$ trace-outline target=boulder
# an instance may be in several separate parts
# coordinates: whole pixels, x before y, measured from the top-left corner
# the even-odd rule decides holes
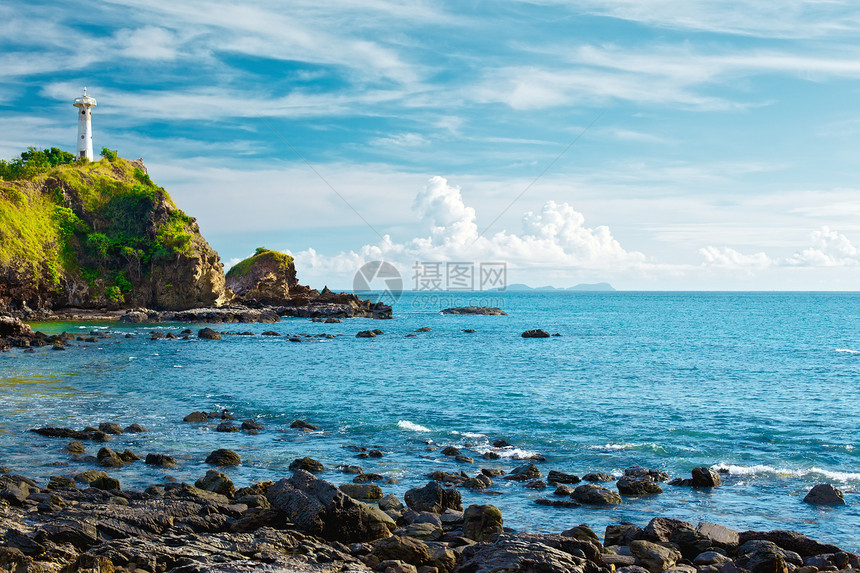
[[[644,540],[635,540],[630,545],[630,552],[652,573],[659,573],[674,566],[681,558],[681,554],[676,550],[668,547]]]
[[[521,336],[524,338],[549,338],[551,335],[547,331],[539,329],[534,329],[532,330],[528,330],[523,332]]]
[[[225,433],[236,432],[241,429],[230,421],[225,421],[218,424],[215,431]]]
[[[739,533],[739,543],[744,544],[752,540],[763,540],[772,542],[786,550],[797,553],[803,557],[831,553],[837,553],[842,551],[834,545],[821,543],[810,538],[796,531],[777,530],[767,532],[747,531]],[[854,568],[860,568],[859,565]]]
[[[381,562],[395,560],[407,563],[417,567],[426,563],[430,560],[431,554],[429,546],[422,541],[411,537],[395,535],[390,537],[385,538],[376,543],[371,555]]]
[[[100,423],[98,429],[102,432],[109,434],[116,435],[123,434],[123,428],[119,424],[115,423]]]
[[[375,501],[383,499],[383,491],[377,484],[365,484],[347,483],[339,486],[340,490],[353,499]]]
[[[110,491],[118,491],[121,489],[119,480],[105,475],[98,478],[89,483],[90,487],[103,490]]]
[[[710,468],[705,466],[703,466],[692,469],[692,479],[694,487],[716,487],[721,485],[721,479],[718,473]]]
[[[623,523],[621,524],[610,524],[606,526],[603,544],[606,546],[628,546],[634,540],[639,537],[642,530],[637,526],[630,524]]]
[[[842,491],[830,484],[818,484],[811,489],[803,499],[803,502],[816,505],[845,505],[844,496]]]
[[[272,507],[284,512],[290,520],[303,530],[314,535],[318,535],[328,540],[349,543],[371,541],[389,536],[395,525],[392,519],[381,510],[354,500],[327,481],[322,480],[303,470],[297,470],[291,478],[278,481],[267,490],[266,496]]]
[[[96,480],[100,478],[107,478],[108,474],[103,471],[93,470],[86,470],[75,475],[74,480],[79,483],[84,483],[89,485]]]
[[[71,440],[65,449],[68,453],[73,454],[84,454],[86,451],[86,449],[82,442],[77,440]]]
[[[116,468],[125,465],[125,463],[118,454],[109,448],[103,447],[97,452],[97,459],[99,464],[105,467],[112,468]]]
[[[206,327],[198,331],[198,339],[207,339],[214,340],[221,339],[222,335],[216,331],[210,328]]]
[[[149,431],[148,429],[136,423],[134,423],[124,428],[124,433],[145,433]]]
[[[66,476],[50,476],[47,486],[47,490],[67,490],[76,489],[75,481],[73,478]]]
[[[641,477],[633,477],[625,475],[616,482],[616,486],[619,492],[624,495],[635,496],[658,494],[663,492],[662,488],[652,479],[650,475],[646,475]]]
[[[160,467],[171,468],[177,466],[177,461],[173,456],[165,454],[158,454],[148,453],[145,458],[145,463],[148,465],[152,465]]]
[[[639,466],[632,466],[624,469],[624,476],[638,478],[645,477],[649,477],[656,482],[667,482],[669,477],[667,473],[659,470],[654,470]]]
[[[694,530],[693,525],[687,521],[661,517],[654,517],[646,526],[642,531],[641,538],[649,541],[663,543],[669,542],[672,536],[677,530],[682,529]]]
[[[184,417],[183,422],[201,422],[208,421],[209,417],[208,413],[200,411],[202,412],[193,412]]]
[[[241,464],[241,459],[237,453],[228,449],[218,449],[209,454],[206,459],[206,463],[222,466],[237,466]]]
[[[264,425],[252,419],[248,419],[243,421],[241,425],[241,430],[246,431],[259,431],[264,429]]]
[[[207,491],[218,493],[232,498],[235,494],[236,490],[232,480],[225,474],[213,469],[207,471],[206,475],[195,482],[195,487]]]
[[[575,484],[581,481],[579,477],[573,474],[569,474],[561,472],[554,470],[550,470],[547,476],[547,482],[551,484]]]
[[[392,494],[388,494],[378,501],[379,508],[385,511],[398,511],[404,509],[405,507],[402,502],[398,499],[396,495]]]
[[[461,455],[461,451],[457,448],[453,446],[448,446],[441,450],[442,455],[447,456],[457,456]]]
[[[291,423],[290,428],[294,429],[298,429],[304,431],[316,431],[320,429],[317,426],[309,423],[303,420],[296,420]]]
[[[354,479],[353,477],[353,483],[363,483],[375,481],[380,481],[384,479],[384,475],[373,473],[358,473]]]
[[[0,338],[18,337],[29,338],[35,336],[30,326],[20,320],[20,319],[9,316],[0,316]]]
[[[718,547],[732,552],[739,546],[739,532],[720,525],[706,522],[700,522],[695,529],[696,534],[705,539],[711,547]]]
[[[592,482],[606,482],[615,481],[615,479],[612,475],[602,472],[597,472],[593,473],[588,473],[583,476],[581,480]]]
[[[365,338],[371,338],[376,336],[375,332],[368,330],[364,330],[366,331],[359,331],[356,335],[356,337]]]
[[[504,476],[504,479],[508,480],[523,481],[527,481],[542,477],[543,475],[535,464],[526,464],[518,467],[511,471],[509,475]]]
[[[439,514],[443,513],[446,509],[462,510],[461,496],[459,491],[455,489],[444,489],[437,481],[431,481],[425,487],[410,489],[405,494],[405,501],[407,506],[416,511],[425,511]]]
[[[583,571],[583,560],[564,550],[557,549],[543,542],[540,536],[517,534],[503,534],[493,543],[480,543],[465,548],[462,553],[462,559],[457,568],[457,572],[466,573],[524,572],[543,573],[567,573]]]
[[[501,512],[498,508],[492,505],[470,505],[465,510],[463,514],[463,536],[479,542],[488,541],[495,536],[503,532],[503,520]]]
[[[576,487],[570,497],[581,503],[593,505],[614,505],[622,502],[620,495],[613,491],[591,484],[586,484]]]
[[[302,470],[312,472],[321,472],[325,469],[322,463],[309,457],[295,459],[289,466],[290,471]]]

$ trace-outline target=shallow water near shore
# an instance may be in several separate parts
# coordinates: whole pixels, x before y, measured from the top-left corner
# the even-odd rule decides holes
[[[40,479],[98,467],[73,461],[62,450],[68,440],[42,438],[26,430],[47,425],[81,428],[101,422],[140,423],[152,432],[114,437],[112,449],[173,454],[181,465],[168,471],[136,463],[111,472],[128,488],[162,482],[168,477],[193,482],[209,468],[202,460],[216,447],[238,451],[244,465],[225,470],[238,485],[288,476],[287,466],[295,457],[311,456],[327,466],[321,477],[340,485],[353,477],[335,470],[337,464],[355,464],[399,481],[382,489],[401,497],[407,489],[427,483],[426,474],[434,470],[478,472],[480,467],[512,469],[533,453],[545,456],[541,471],[621,473],[626,466],[641,465],[684,478],[699,464],[725,470],[723,486],[709,491],[664,485],[661,495],[627,499],[615,508],[547,508],[533,503],[553,490],[536,491],[499,478],[490,490],[500,495],[461,490],[464,503],[492,503],[502,509],[506,527],[552,533],[585,522],[601,533],[606,524],[627,520],[641,526],[656,515],[723,524],[738,529],[792,529],[849,550],[860,551],[860,404],[860,293],[630,293],[514,292],[461,294],[455,297],[407,293],[394,306],[394,320],[349,319],[339,324],[313,323],[305,319],[285,319],[280,323],[206,325],[228,332],[253,331],[257,336],[226,336],[221,340],[150,340],[150,330],[178,333],[189,324],[138,325],[62,323],[33,325],[44,332],[110,331],[112,337],[95,343],[75,342],[66,353],[43,348],[30,355],[16,349],[0,355],[0,465]],[[182,423],[189,411],[231,409],[238,421],[254,417],[266,426],[259,435],[215,432],[215,424]],[[817,508],[800,501],[813,484],[830,482],[846,492],[847,507]],[[450,316],[437,313],[443,307],[470,303],[500,305],[510,316]],[[343,334],[334,338],[291,342],[285,337],[259,336],[270,329],[285,334]],[[464,465],[438,451],[450,443],[476,460]],[[357,459],[353,446],[378,447],[386,455],[377,459]],[[563,335],[547,339],[522,339],[519,333],[535,327]],[[319,425],[320,432],[302,433],[288,427],[297,418]],[[354,338],[357,331],[376,328],[386,333],[375,338]],[[492,449],[504,458],[484,461],[480,455]],[[491,448],[495,439],[506,439],[513,448]],[[423,326],[433,331],[404,336]],[[86,443],[90,455],[101,445]]]

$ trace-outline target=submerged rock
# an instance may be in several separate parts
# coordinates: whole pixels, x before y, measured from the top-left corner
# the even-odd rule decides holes
[[[508,314],[499,308],[493,307],[471,306],[467,306],[465,307],[461,307],[447,308],[440,311],[441,314],[460,315],[506,315]]]
[[[818,505],[845,505],[844,496],[842,491],[830,484],[818,484],[811,489],[804,498],[802,502]]]
[[[228,449],[218,449],[209,454],[206,459],[206,463],[223,466],[236,466],[241,464],[241,459],[237,453]]]
[[[533,330],[529,330],[525,331],[520,335],[524,338],[549,338],[551,335],[547,331],[539,329],[535,329]]]

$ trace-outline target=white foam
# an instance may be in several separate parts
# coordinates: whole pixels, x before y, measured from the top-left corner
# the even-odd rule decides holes
[[[854,354],[860,354],[860,350],[849,349],[843,348],[838,348],[834,350],[839,353]]]
[[[536,451],[527,450],[510,446],[503,448],[494,448],[487,446],[477,446],[473,448],[476,452],[483,454],[491,451],[496,453],[502,458],[508,458],[518,460],[528,460],[540,454]]]
[[[860,481],[860,473],[831,471],[815,467],[803,469],[778,468],[763,464],[750,466],[745,466],[722,463],[711,466],[715,471],[724,470],[733,475],[749,475],[770,474],[782,477],[795,477],[800,478],[815,475],[823,476],[829,480],[842,482],[855,481]]]
[[[466,438],[477,439],[486,437],[485,434],[470,432],[460,432],[455,430],[450,433],[457,435],[461,435]]]
[[[615,444],[611,443],[602,445],[589,446],[589,449],[596,450],[605,450],[609,451],[639,449],[648,449],[657,450],[663,448],[659,444],[647,442],[649,443],[629,443]]]
[[[410,421],[404,420],[400,420],[397,424],[399,428],[410,431],[421,432],[432,432],[429,428],[414,423]]]

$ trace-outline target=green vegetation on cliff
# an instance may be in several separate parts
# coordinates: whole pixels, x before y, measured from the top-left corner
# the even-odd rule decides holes
[[[0,307],[35,299],[36,306],[46,303],[93,305],[105,303],[176,307],[188,304],[212,304],[223,295],[223,274],[210,285],[181,285],[181,270],[189,264],[206,266],[206,272],[223,273],[217,256],[199,235],[195,220],[178,209],[165,190],[154,184],[141,163],[118,158],[115,152],[103,150],[104,159],[94,162],[68,162],[68,154],[59,150],[40,151],[32,148],[11,162],[0,162]],[[183,301],[183,294],[165,294],[174,284],[153,284],[154,278],[174,274],[180,286],[190,286],[189,292],[209,293],[199,301]],[[201,273],[189,270],[188,276],[197,281]]]
[[[290,266],[293,262],[293,258],[285,253],[277,251],[270,250],[264,247],[259,247],[255,250],[255,254],[241,261],[230,268],[226,275],[228,279],[236,278],[246,276],[253,265],[265,259],[270,259],[279,263],[285,266]]]

